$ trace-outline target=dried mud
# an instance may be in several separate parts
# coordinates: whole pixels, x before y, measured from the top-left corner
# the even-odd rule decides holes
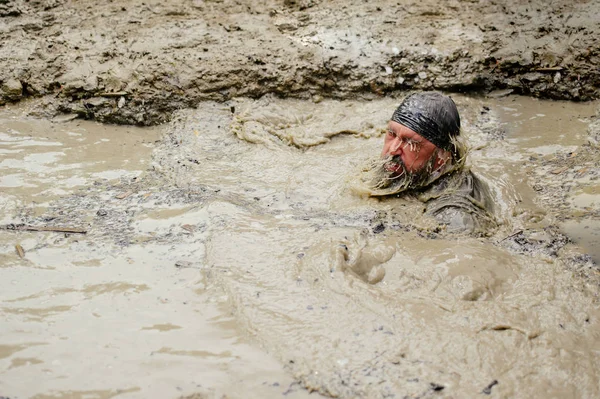
[[[364,1],[266,0],[249,2],[229,0],[126,1],[101,3],[86,1],[43,0],[39,1],[5,0],[0,3],[0,102],[14,102],[26,97],[42,97],[35,111],[46,116],[67,113],[104,122],[150,125],[167,121],[174,110],[196,106],[206,100],[222,101],[241,96],[258,97],[271,92],[284,97],[324,97],[335,98],[378,97],[390,92],[417,89],[435,89],[455,92],[508,90],[514,93],[555,99],[586,100],[599,98],[600,72],[598,1],[499,1],[414,1],[406,2],[386,1],[373,4]]]

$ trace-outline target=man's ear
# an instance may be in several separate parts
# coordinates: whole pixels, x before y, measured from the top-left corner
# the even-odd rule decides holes
[[[436,160],[434,165],[434,169],[437,170],[441,168],[448,163],[448,162],[451,158],[451,153],[447,150],[439,149],[438,147],[436,154]]]

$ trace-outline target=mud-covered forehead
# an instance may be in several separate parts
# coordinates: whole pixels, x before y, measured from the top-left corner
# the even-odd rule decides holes
[[[460,117],[456,106],[453,100],[449,97],[436,92],[423,92],[410,95],[401,103],[392,116],[391,120],[401,124],[411,129],[437,146],[437,147],[449,150],[451,149],[452,137],[459,135],[460,131]]]

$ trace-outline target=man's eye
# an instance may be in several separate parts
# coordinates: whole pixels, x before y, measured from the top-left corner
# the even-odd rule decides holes
[[[394,137],[395,137],[395,133],[393,131],[389,130],[388,129],[387,133],[389,136]]]

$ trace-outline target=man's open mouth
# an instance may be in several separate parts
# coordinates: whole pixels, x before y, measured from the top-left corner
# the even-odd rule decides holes
[[[404,173],[404,169],[402,161],[396,156],[395,156],[383,165],[386,171],[391,173],[395,175],[400,175]]]

